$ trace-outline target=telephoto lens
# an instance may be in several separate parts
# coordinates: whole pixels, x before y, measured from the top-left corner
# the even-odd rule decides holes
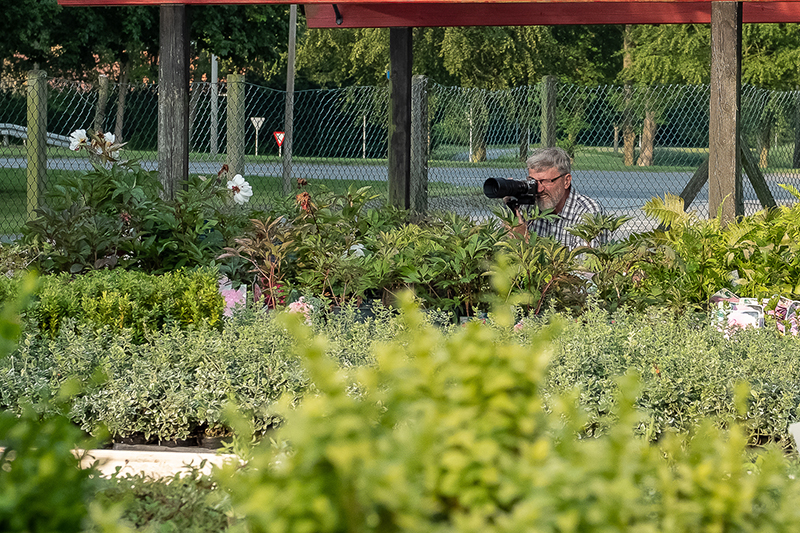
[[[483,185],[483,191],[486,197],[491,198],[498,198],[515,197],[518,204],[530,204],[534,203],[536,199],[537,187],[536,183],[530,183],[527,181],[518,180],[507,178],[488,178]]]

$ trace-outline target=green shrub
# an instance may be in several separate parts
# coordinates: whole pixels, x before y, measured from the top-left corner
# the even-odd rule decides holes
[[[41,249],[34,264],[44,273],[63,272],[77,273],[98,269],[122,267],[154,273],[168,272],[175,269],[211,265],[225,246],[244,231],[251,214],[246,207],[235,205],[225,185],[226,174],[207,178],[195,175],[189,177],[177,188],[176,199],[167,201],[161,198],[162,188],[157,172],[144,170],[135,160],[118,162],[106,152],[100,158],[107,162],[94,161],[92,170],[85,172],[63,173],[48,189],[44,204],[36,210],[36,217],[27,223],[24,233],[25,241]]]
[[[104,507],[121,506],[121,521],[140,531],[154,531],[192,533],[220,533],[226,531],[232,519],[230,515],[230,506],[225,496],[208,476],[202,474],[196,467],[167,478],[155,479],[139,475],[112,475],[110,479],[101,481],[94,500]]]
[[[74,396],[67,407],[70,419],[84,430],[94,433],[105,427],[116,440],[133,437],[164,441],[206,436],[229,435],[230,429],[224,413],[229,404],[236,405],[257,435],[262,435],[281,422],[273,407],[281,395],[299,399],[312,386],[294,354],[292,339],[276,319],[277,313],[259,308],[235,313],[222,330],[202,328],[183,330],[176,326],[148,334],[144,343],[135,339],[131,330],[115,331],[84,326],[64,327],[52,338],[43,338],[34,332],[27,332],[18,349],[0,365],[0,406],[18,413],[23,403],[35,401],[42,413],[53,412],[48,402],[65,382],[80,382],[80,393]],[[389,310],[376,305],[373,317],[361,318],[351,306],[336,314],[319,309],[319,301],[312,300],[318,309],[311,318],[316,330],[332,339],[329,353],[344,369],[373,364],[370,348],[374,343],[393,338],[401,327]]]
[[[724,428],[733,420],[738,420],[750,444],[758,445],[771,441],[789,447],[788,425],[800,418],[800,363],[797,359],[798,338],[780,336],[770,323],[767,328],[738,331],[729,339],[712,325],[707,315],[679,315],[663,310],[650,309],[646,314],[621,311],[611,314],[595,308],[576,321],[567,323],[555,343],[556,351],[548,375],[548,390],[556,394],[577,388],[581,405],[592,414],[585,430],[589,435],[602,431],[612,410],[617,378],[632,370],[640,375],[642,382],[638,405],[645,417],[638,430],[651,439],[657,439],[670,430],[689,432],[704,420],[710,420]],[[738,383],[749,383],[750,391],[744,412],[738,412],[734,394]],[[528,321],[532,333],[543,326],[537,321]]]
[[[177,271],[156,276],[134,271],[115,270],[90,271],[84,275],[73,277],[66,273],[43,277],[36,301],[28,312],[28,316],[42,331],[55,335],[69,318],[76,325],[87,325],[99,330],[107,327],[110,333],[130,329],[134,332],[134,338],[141,342],[147,332],[152,332],[173,324],[183,328],[205,326],[220,329],[225,300],[219,294],[216,270]]]
[[[83,531],[88,512],[88,502],[94,487],[93,470],[78,468],[78,461],[72,452],[73,448],[86,442],[83,434],[63,416],[53,416],[42,419],[31,407],[23,407],[20,412],[0,411],[0,530],[7,532],[43,533]],[[22,306],[13,301],[6,304],[0,317],[0,362],[5,363],[5,357],[20,331],[17,313]],[[20,298],[30,294],[34,286],[30,276],[20,292]]]
[[[800,488],[780,450],[770,449],[753,458],[747,454],[746,439],[735,427],[727,434],[705,423],[688,436],[672,435],[656,446],[630,432],[641,420],[635,408],[638,381],[630,375],[620,379],[612,404],[614,421],[601,438],[578,438],[587,420],[572,394],[543,396],[544,379],[555,328],[544,329],[525,347],[508,338],[513,321],[501,312],[496,317],[499,331],[473,322],[448,339],[423,323],[419,314],[407,313],[406,334],[373,350],[378,364],[344,374],[326,355],[325,341],[295,327],[298,349],[319,392],[292,409],[284,409],[285,422],[272,443],[258,445],[244,471],[227,470],[218,478],[233,500],[234,509],[251,532],[430,531],[466,532],[517,531],[793,531],[800,516]]]

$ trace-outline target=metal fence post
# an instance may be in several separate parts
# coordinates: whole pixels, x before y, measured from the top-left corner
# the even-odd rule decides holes
[[[42,202],[46,186],[47,158],[47,100],[46,71],[34,70],[28,73],[27,84],[27,139],[26,144],[27,166],[27,216],[30,220],[34,212]]]
[[[541,127],[541,144],[544,148],[556,146],[556,119],[557,105],[556,101],[557,79],[555,76],[549,75],[543,78],[541,86],[541,110],[542,114]]]
[[[104,125],[106,110],[109,94],[109,78],[105,75],[100,75],[98,82],[98,98],[93,125],[95,132],[105,132]]]
[[[412,119],[410,186],[410,209],[418,213],[426,213],[428,205],[428,144],[429,134],[428,111],[428,81],[426,77],[417,75],[412,77]]]
[[[230,174],[244,174],[245,148],[245,127],[246,123],[245,110],[245,76],[241,74],[229,74],[227,88],[227,162]]]

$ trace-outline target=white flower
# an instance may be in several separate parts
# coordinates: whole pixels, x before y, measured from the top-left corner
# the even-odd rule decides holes
[[[85,129],[78,129],[70,134],[70,150],[77,151],[87,143],[88,139]]]
[[[236,174],[233,178],[227,182],[227,188],[232,192],[234,201],[238,204],[243,204],[248,202],[253,193],[250,185],[240,174]]]
[[[115,140],[115,135],[107,132],[102,135],[107,146],[110,146],[114,144]]]
[[[365,257],[365,248],[363,244],[354,244],[343,254],[343,258],[354,257]]]

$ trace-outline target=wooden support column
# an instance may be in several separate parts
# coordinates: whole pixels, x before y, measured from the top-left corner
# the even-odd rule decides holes
[[[286,196],[292,193],[292,167],[293,145],[293,120],[296,43],[297,9],[297,4],[292,4],[290,8],[289,39],[288,44],[287,75],[285,109],[284,130],[284,138],[281,146],[282,150],[283,166],[282,172],[283,186],[283,191]]]
[[[41,206],[46,188],[47,175],[47,76],[45,72],[37,69],[28,72],[27,83],[27,137],[25,145],[27,160],[26,176],[27,190],[27,216],[29,220],[33,218],[35,210]]]
[[[404,27],[392,27],[390,31],[390,118],[389,129],[388,178],[389,204],[404,209],[411,209],[410,195],[411,155],[411,117],[412,45],[412,28]]]
[[[158,115],[158,153],[159,173],[165,199],[174,199],[182,181],[188,179],[189,130],[189,37],[186,6],[181,4],[160,5],[159,70]]]
[[[429,133],[428,98],[428,79],[424,76],[414,76],[412,80],[412,127],[410,181],[410,208],[417,213],[426,213],[428,205],[428,167]]]
[[[738,2],[714,1],[711,7],[711,57],[709,151],[709,217],[720,216],[723,224],[728,224],[744,214],[742,191],[742,179],[740,161],[740,94],[742,15],[742,4]]]
[[[245,135],[247,118],[246,111],[245,74],[228,74],[227,79],[227,105],[226,118],[227,132],[226,136],[227,142],[227,162],[230,177],[239,174],[245,175]]]

